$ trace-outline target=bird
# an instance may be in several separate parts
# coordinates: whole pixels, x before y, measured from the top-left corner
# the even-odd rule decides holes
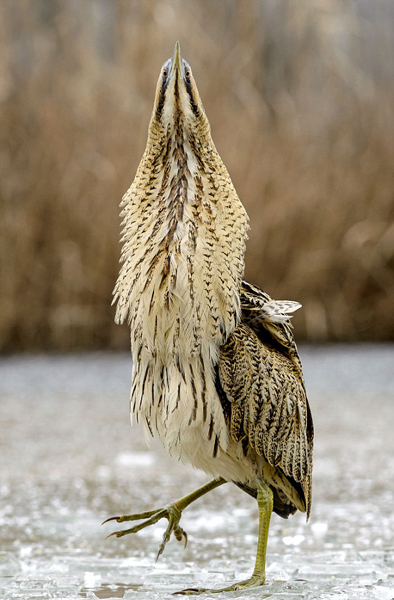
[[[248,216],[212,139],[211,130],[190,65],[182,56],[178,41],[172,56],[163,64],[158,80],[146,147],[134,180],[121,202],[122,234],[121,268],[114,290],[117,323],[128,322],[131,334],[132,376],[130,407],[131,419],[141,423],[147,436],[157,436],[169,454],[213,477],[207,484],[168,505],[141,513],[112,517],[103,522],[142,521],[129,529],[116,531],[109,536],[119,537],[140,531],[164,518],[168,522],[157,556],[161,555],[172,535],[186,545],[187,535],[180,523],[184,509],[203,495],[229,481],[257,500],[259,521],[256,561],[251,577],[213,592],[246,589],[264,585],[268,533],[272,511],[285,518],[299,510],[310,516],[312,495],[313,423],[291,321],[292,313],[302,306],[296,301],[275,301],[258,287],[244,280],[245,247],[249,225]],[[178,593],[189,595],[205,592],[206,588],[188,588]]]

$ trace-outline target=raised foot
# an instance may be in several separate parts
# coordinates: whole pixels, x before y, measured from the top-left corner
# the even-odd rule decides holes
[[[265,577],[258,575],[252,575],[252,577],[246,580],[232,584],[232,585],[225,588],[218,589],[196,588],[190,588],[176,592],[172,595],[198,595],[204,593],[216,593],[236,591],[257,587],[261,586],[265,584]]]
[[[105,520],[102,524],[112,521],[121,522],[143,520],[143,522],[129,529],[116,531],[108,535],[106,539],[110,537],[115,537],[119,538],[129,534],[135,533],[149,526],[157,523],[160,519],[165,518],[168,520],[168,525],[163,535],[163,539],[160,545],[156,559],[156,562],[163,552],[167,543],[172,535],[180,542],[184,539],[184,545],[187,546],[187,533],[180,527],[179,522],[183,513],[176,501],[174,503],[162,508],[150,511],[128,515],[124,515],[110,518]]]

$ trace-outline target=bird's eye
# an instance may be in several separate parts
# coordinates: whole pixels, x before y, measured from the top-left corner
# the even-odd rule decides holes
[[[191,72],[188,68],[185,72],[185,77],[186,79],[190,79],[191,75]]]
[[[168,76],[168,71],[167,69],[163,69],[162,74],[162,75],[165,80]]]

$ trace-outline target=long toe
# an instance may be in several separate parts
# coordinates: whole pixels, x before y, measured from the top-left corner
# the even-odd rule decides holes
[[[237,582],[225,588],[219,589],[213,589],[209,591],[212,593],[218,593],[226,591],[233,591],[249,589],[261,586],[265,584],[265,577],[258,576],[253,574],[249,579]]]
[[[173,595],[198,595],[204,593],[208,593],[213,594],[217,593],[226,592],[236,591],[249,589],[261,586],[265,584],[265,577],[258,576],[253,574],[249,579],[237,582],[227,587],[218,589],[196,588],[188,588],[174,593]]]
[[[141,513],[137,513],[129,515],[122,515],[108,518],[102,522],[102,526],[103,525],[108,522],[113,521],[120,523],[128,521],[133,521],[138,520],[147,519],[151,517],[157,513],[162,511],[164,509],[162,508],[154,510]]]

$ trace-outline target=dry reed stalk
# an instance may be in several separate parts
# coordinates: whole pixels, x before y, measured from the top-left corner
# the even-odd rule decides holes
[[[130,183],[144,148],[157,73],[177,37],[194,70],[218,147],[252,220],[247,257],[247,277],[278,298],[292,298],[304,303],[303,314],[296,317],[298,336],[311,340],[394,339],[394,174],[393,169],[394,143],[393,76],[383,62],[394,48],[394,32],[387,29],[387,16],[372,8],[369,21],[358,14],[356,3],[298,3],[288,0],[262,3],[258,0],[239,2],[116,1],[101,4],[95,0],[55,3],[4,0],[0,16],[0,50],[3,60],[0,70],[0,267],[0,344],[3,351],[35,349],[126,348],[128,329],[114,326],[109,306],[118,268],[118,202]],[[389,11],[389,2],[379,4]]]

